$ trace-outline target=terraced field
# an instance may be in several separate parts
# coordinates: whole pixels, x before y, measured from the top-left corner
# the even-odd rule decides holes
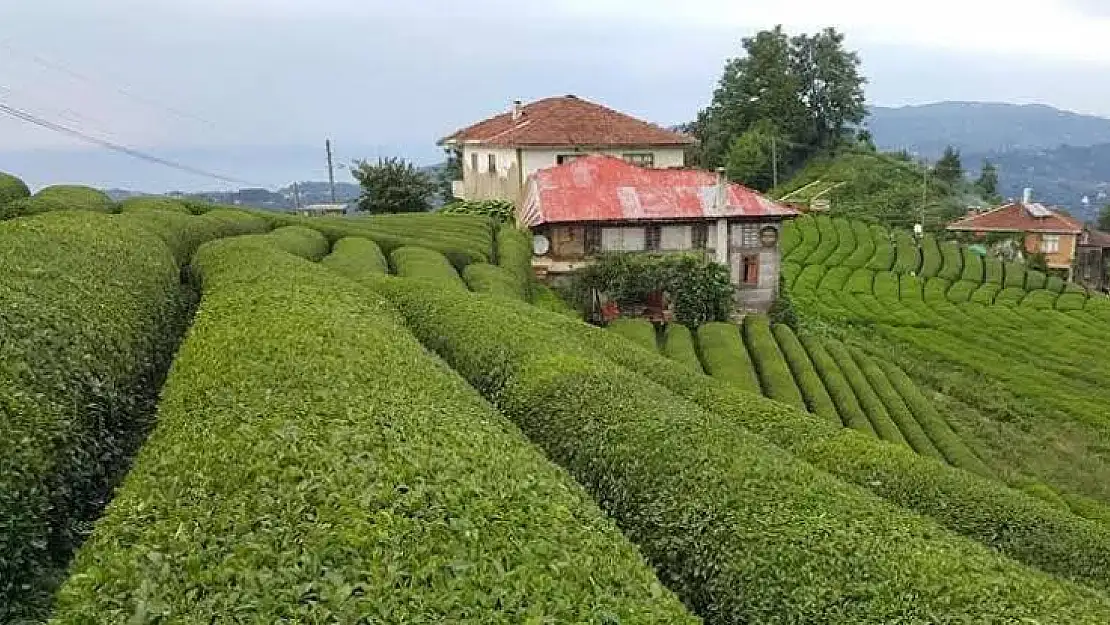
[[[0,448],[0,621],[16,623],[456,623],[910,623],[1110,623],[1110,524],[1100,519],[1106,498],[1036,480],[1008,486],[1009,468],[984,452],[931,380],[898,356],[901,337],[860,331],[943,332],[939,324],[884,325],[869,317],[827,318],[821,293],[846,293],[883,310],[869,266],[882,253],[893,264],[903,252],[872,238],[873,228],[829,222],[836,244],[799,232],[792,244],[840,263],[819,273],[799,264],[796,278],[814,289],[797,330],[759,316],[692,329],[625,320],[605,330],[582,323],[552,292],[531,282],[528,236],[478,217],[419,215],[342,219],[301,219],[183,204],[69,205],[77,190],[35,202],[9,183],[14,218],[0,222],[0,312],[5,340],[0,346],[3,432],[21,443]],[[969,315],[928,280],[906,276],[922,295],[900,315]],[[1089,328],[1106,313],[1088,301],[1076,312],[984,306],[1011,315],[1048,313]],[[1098,376],[1054,356],[1052,375]],[[901,278],[883,278],[901,303]],[[1094,354],[1093,342],[1070,347]]]

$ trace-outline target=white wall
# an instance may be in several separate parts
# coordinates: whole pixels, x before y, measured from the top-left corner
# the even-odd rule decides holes
[[[512,148],[498,148],[483,146],[469,146],[463,145],[463,168],[464,180],[473,173],[471,166],[473,154],[478,156],[478,173],[486,174],[488,170],[488,158],[491,153],[496,156],[498,175],[505,178],[516,161],[516,150]]]
[[[654,154],[654,164],[655,168],[680,167],[684,166],[684,150],[680,148],[613,148],[611,149],[593,150],[587,153],[599,153],[619,157],[627,153],[645,153],[649,152]],[[532,149],[524,148],[522,152],[525,178],[540,169],[554,167],[557,163],[557,156],[561,154],[573,154],[577,152],[572,148],[544,148]]]

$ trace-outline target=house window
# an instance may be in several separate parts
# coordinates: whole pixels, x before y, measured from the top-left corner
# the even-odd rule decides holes
[[[1041,252],[1047,254],[1058,253],[1060,248],[1060,235],[1043,235],[1041,242]]]
[[[732,237],[733,244],[743,248],[759,248],[761,245],[760,229],[758,224],[737,224],[733,226]]]
[[[584,156],[584,154],[561,154],[556,156],[556,164],[559,165],[572,162]]]
[[[748,286],[756,286],[759,282],[759,255],[746,255],[742,257],[741,274],[741,283]]]
[[[488,174],[497,174],[497,168],[496,155],[491,153],[488,157]]]
[[[476,173],[479,167],[478,162],[479,164],[479,157],[477,153],[471,153],[471,170]]]
[[[626,153],[622,155],[623,159],[627,162],[641,167],[650,168],[654,167],[654,153]]]
[[[601,227],[597,225],[587,225],[585,228],[585,253],[588,255],[595,255],[601,252],[602,248],[602,240]]]
[[[661,248],[662,230],[659,225],[650,225],[646,227],[645,236],[645,247],[647,251],[659,251]]]
[[[692,246],[694,249],[703,250],[707,248],[709,231],[707,223],[697,223],[692,228]]]

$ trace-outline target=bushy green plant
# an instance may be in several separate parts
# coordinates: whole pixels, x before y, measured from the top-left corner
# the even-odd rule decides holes
[[[954,303],[962,303],[970,301],[973,294],[983,286],[980,283],[962,280],[951,285],[947,291],[946,296],[948,300]]]
[[[1049,276],[1046,281],[1044,288],[1049,291],[1060,293],[1064,291],[1066,287],[1066,284],[1064,280],[1058,276]]]
[[[2,172],[0,172],[0,213],[3,209],[3,205],[19,199],[30,197],[30,191],[26,184],[19,178],[13,175]]]
[[[873,388],[853,357],[849,348],[839,341],[829,339],[825,341],[825,348],[833,359],[848,382],[871,426],[877,436],[881,439],[892,443],[906,445],[906,441]]]
[[[963,267],[960,278],[962,280],[974,283],[981,283],[985,280],[984,269],[984,258],[966,246],[962,247]]]
[[[700,373],[703,369],[695,349],[693,336],[688,327],[678,323],[668,323],[664,329],[662,349],[662,353],[668,358]]]
[[[921,277],[904,274],[900,276],[900,297],[902,301],[910,300],[913,301],[924,301],[924,291],[926,283]]]
[[[1067,504],[1071,511],[1078,516],[1110,526],[1110,506],[1100,501],[1091,498],[1073,494],[1062,494],[1061,496]]]
[[[942,278],[946,279],[953,282],[960,280],[963,275],[963,259],[962,248],[957,242],[947,241],[940,244],[940,249],[942,260],[942,266],[937,275]]]
[[[1045,290],[1034,290],[1027,293],[1020,303],[1021,306],[1038,310],[1048,310],[1056,307],[1057,298],[1061,297],[1058,293]]]
[[[457,200],[442,207],[438,212],[445,214],[456,214],[482,216],[490,218],[501,224],[510,224],[515,218],[515,206],[511,201],[498,199],[489,199],[487,200]]]
[[[1008,287],[1001,290],[995,297],[995,304],[1007,306],[1017,306],[1025,297],[1027,293],[1023,288],[1013,287]]]
[[[91,187],[76,185],[54,185],[43,188],[33,195],[33,199],[36,205],[36,212],[45,212],[63,210],[84,210],[96,212],[115,212],[115,206],[110,197],[104,193]]]
[[[231,240],[203,247],[196,260],[207,280],[197,319],[164,389],[157,428],[59,593],[55,624],[128,622],[138,610],[150,618],[209,623],[233,618],[242,622],[269,623],[285,621],[351,623],[369,620],[451,622],[524,622],[538,614],[558,622],[694,623],[695,619],[660,584],[636,550],[566,474],[551,464],[513,425],[426,351],[398,322],[398,313],[380,298],[337,274],[251,240]]]
[[[809,411],[837,425],[841,425],[841,418],[834,404],[803,346],[792,329],[784,324],[775,324],[772,329],[775,338],[792,373]]]
[[[985,277],[985,282],[995,284],[1000,286],[1004,286],[1004,266],[1001,260],[992,256],[984,257]]]
[[[844,265],[849,257],[856,251],[857,245],[855,234],[851,221],[844,218],[836,218],[833,221],[837,236],[837,246],[833,253],[823,263],[832,266]]]
[[[1026,273],[1024,289],[1032,291],[1045,288],[1047,276],[1043,271],[1029,270]]]
[[[164,211],[191,215],[193,213],[185,203],[174,198],[153,196],[137,196],[123,200],[119,205],[120,212],[124,213],[153,210]]]
[[[1074,293],[1063,293],[1057,298],[1054,305],[1057,310],[1064,311],[1068,311],[1083,310],[1087,300],[1086,295]]]
[[[789,228],[796,229],[800,236],[800,241],[788,254],[784,252],[783,259],[801,264],[805,263],[809,257],[816,249],[820,243],[821,237],[815,217],[809,215],[803,215],[788,223]]]
[[[345,237],[335,242],[329,255],[324,258],[320,263],[341,273],[356,273],[382,275],[389,273],[388,262],[378,245],[369,239],[357,237]]]
[[[891,383],[886,374],[875,360],[858,349],[850,348],[850,354],[865,378],[868,385],[881,402],[906,443],[917,453],[944,461],[944,457],[937,449],[915,418],[911,410]]]
[[[855,268],[863,268],[867,266],[875,256],[876,252],[876,243],[873,237],[872,231],[868,224],[862,221],[854,220],[849,222],[853,235],[855,243],[855,250],[842,262],[847,266]]]
[[[938,276],[943,262],[940,248],[934,235],[930,234],[926,234],[922,237],[921,244],[921,252],[922,262],[918,274],[924,278],[930,278]]]
[[[453,265],[440,253],[433,250],[409,246],[396,249],[389,255],[390,264],[395,274],[401,277],[421,280],[434,283],[453,288],[467,288]]]
[[[971,301],[975,303],[990,305],[994,303],[996,297],[1003,288],[998,284],[988,282],[981,285],[972,295]]]
[[[301,226],[286,226],[275,229],[266,235],[251,235],[257,237],[265,237],[266,243],[286,252],[315,262],[324,258],[330,251],[330,246],[327,239],[322,234],[315,230]]]
[[[532,299],[532,288],[535,281],[532,266],[533,251],[531,237],[528,232],[517,228],[509,224],[502,224],[496,232],[497,264],[511,275],[516,285],[515,289],[523,299],[528,300]]]
[[[822,341],[814,335],[802,335],[800,339],[808,354],[811,362],[822,381],[835,406],[844,426],[871,435],[875,434],[874,429],[862,408],[852,388],[837,362],[828,352]]]
[[[838,292],[844,289],[854,270],[848,267],[840,266],[830,266],[828,270],[823,277],[817,288],[820,291],[831,291]]]
[[[839,235],[834,221],[829,217],[825,215],[820,215],[815,218],[815,222],[819,236],[819,240],[818,244],[811,254],[804,261],[805,264],[825,264],[831,255],[836,251],[839,246]]]
[[[714,322],[702,325],[697,330],[698,345],[704,370],[709,375],[727,382],[750,393],[761,394],[762,389],[751,358],[743,342],[738,328],[730,323]]]
[[[557,293],[548,285],[534,285],[532,303],[537,307],[548,311],[553,312],[577,319],[579,318],[579,313],[573,308]]]
[[[1016,261],[1004,263],[1004,279],[1003,284],[1004,288],[1010,288],[1025,289],[1025,284],[1026,269],[1024,264]]]
[[[891,239],[890,233],[883,227],[874,224],[869,227],[871,232],[871,237],[875,246],[875,250],[873,255],[866,265],[867,268],[877,271],[889,271],[893,268],[895,261],[896,251]]]
[[[781,257],[785,259],[802,243],[803,235],[799,227],[798,222],[809,217],[801,216],[795,219],[786,221],[783,225],[779,246]]]
[[[609,323],[608,329],[646,349],[653,350],[659,350],[655,328],[651,322],[644,319],[624,318],[618,318]]]
[[[892,271],[901,274],[917,273],[921,265],[921,254],[916,242],[911,234],[902,230],[895,231],[895,259]]]
[[[899,275],[889,271],[882,271],[875,274],[873,285],[873,291],[878,301],[887,306],[895,304],[899,301]]]
[[[521,289],[521,285],[514,275],[502,267],[485,263],[474,263],[467,266],[463,272],[463,279],[471,290],[478,293],[485,293],[507,298],[526,300],[525,294]]]
[[[770,322],[766,316],[750,314],[744,318],[742,327],[744,340],[761,384],[765,396],[780,402],[795,406],[804,410],[806,405],[801,393],[771,331]]]
[[[845,284],[844,290],[851,293],[873,294],[874,288],[873,286],[874,282],[875,272],[871,270],[861,268],[854,271]]]
[[[948,280],[935,277],[933,278],[928,278],[925,282],[923,293],[923,298],[926,304],[935,307],[947,301],[947,293],[951,285]]]
[[[113,217],[116,221],[137,225],[158,235],[169,246],[180,266],[187,265],[198,247],[205,242],[229,236],[265,233],[271,228],[266,221],[254,215],[238,210],[216,209],[199,216],[194,216],[162,211],[141,211],[124,213]]]
[[[783,287],[788,290],[793,287],[795,281],[803,269],[801,265],[791,262],[786,262],[782,264],[780,272],[780,277]]]

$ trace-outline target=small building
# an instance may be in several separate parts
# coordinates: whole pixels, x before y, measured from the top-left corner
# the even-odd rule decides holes
[[[1031,254],[1038,253],[1044,254],[1047,267],[1070,276],[1077,249],[1077,240],[1083,229],[1082,224],[1070,217],[1057,212],[1039,203],[1032,202],[1028,189],[1023,201],[1010,203],[984,212],[971,214],[948,225],[947,231],[970,233],[977,238],[986,238],[989,233],[1003,233],[1016,235],[1021,238],[1024,251]]]
[[[726,181],[722,174],[690,169],[656,169],[638,166],[619,158],[608,156],[590,156],[534,172],[528,179],[524,199],[517,211],[518,223],[531,229],[537,240],[533,265],[538,274],[553,277],[569,274],[605,252],[701,252],[729,267],[732,281],[737,290],[737,304],[740,309],[767,311],[777,295],[780,267],[779,239],[783,221],[799,215],[796,210],[774,202],[746,187]]]
[[[347,205],[340,203],[332,204],[329,203],[325,204],[313,204],[290,209],[295,214],[306,216],[344,215],[347,211]]]
[[[1087,288],[1095,291],[1104,292],[1110,291],[1110,276],[1108,276],[1108,263],[1110,263],[1110,233],[1103,232],[1092,228],[1086,227],[1080,235],[1077,244],[1077,251],[1074,280]]]
[[[453,183],[453,195],[468,200],[502,199],[520,203],[527,178],[537,171],[566,163],[589,154],[605,154],[618,157],[643,167],[665,168],[685,166],[685,149],[697,143],[691,136],[674,132],[572,95],[542,99],[528,104],[517,101],[507,111],[458,131],[437,143],[457,150],[460,158],[463,179]]]

